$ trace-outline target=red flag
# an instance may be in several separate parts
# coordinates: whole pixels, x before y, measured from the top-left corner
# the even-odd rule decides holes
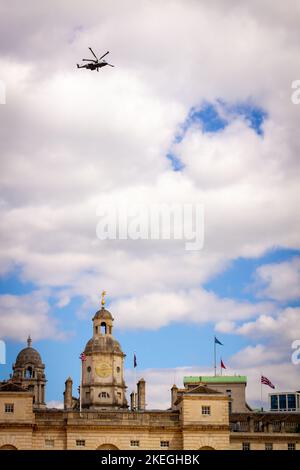
[[[81,360],[83,362],[87,360],[87,358],[84,352],[82,352],[79,357]]]
[[[275,387],[269,379],[264,376],[261,376],[261,383],[267,385],[273,389],[275,389]]]
[[[134,368],[138,367],[137,366],[137,362],[136,355],[134,352]]]
[[[221,367],[222,369],[226,369],[226,367],[223,362],[221,358]]]

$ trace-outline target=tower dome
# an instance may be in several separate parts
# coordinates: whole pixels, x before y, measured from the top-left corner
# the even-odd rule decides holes
[[[104,308],[104,305],[101,309],[96,312],[93,318],[93,320],[98,319],[109,320],[113,321],[114,319],[112,315],[108,310]]]
[[[45,408],[45,387],[46,383],[45,370],[45,366],[39,353],[36,349],[32,347],[32,341],[30,335],[27,340],[27,347],[21,350],[17,356],[15,364],[13,366],[13,373],[12,382],[32,392],[33,396],[33,402],[35,407],[41,408]]]
[[[124,380],[124,361],[125,355],[122,350],[120,344],[112,335],[114,317],[105,307],[104,292],[102,294],[102,306],[95,314],[92,319],[93,323],[93,336],[87,343],[84,350],[82,365],[82,405],[84,408],[105,409],[127,408],[126,391],[126,386]]]
[[[15,366],[18,367],[24,367],[27,365],[32,365],[38,367],[43,367],[43,365],[41,357],[39,353],[36,349],[31,346],[32,342],[30,335],[27,340],[27,347],[21,350],[17,356]]]
[[[96,336],[90,339],[87,343],[85,347],[84,353],[86,354],[99,353],[112,353],[123,354],[120,344],[117,340],[116,340],[110,335],[102,335],[100,336]]]

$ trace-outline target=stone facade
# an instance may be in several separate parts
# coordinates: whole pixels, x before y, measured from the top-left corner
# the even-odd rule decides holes
[[[245,400],[245,381],[237,378],[189,378],[181,390],[174,384],[171,390],[170,410],[146,410],[146,383],[142,378],[138,381],[137,392],[131,393],[131,408],[127,405],[123,366],[124,355],[119,344],[112,336],[113,318],[103,305],[93,318],[93,337],[88,342],[82,356],[82,376],[81,399],[72,396],[72,380],[69,376],[65,383],[64,409],[47,409],[44,405],[45,388],[41,391],[46,382],[43,365],[38,352],[31,347],[31,342],[18,356],[12,378],[0,384],[0,449],[82,450],[109,449],[182,450],[214,449],[218,450],[265,449],[300,450],[300,413],[256,413],[250,410]],[[242,385],[233,385],[240,380]],[[31,372],[26,375],[29,366]],[[234,389],[234,393],[227,392]]]

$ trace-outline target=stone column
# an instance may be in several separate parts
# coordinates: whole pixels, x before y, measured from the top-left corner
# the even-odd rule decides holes
[[[134,411],[135,409],[135,392],[131,392],[130,397],[130,405],[131,411]]]
[[[73,408],[72,407],[72,385],[73,383],[71,378],[70,377],[66,380],[65,384],[64,401],[64,408],[65,410]]]
[[[176,407],[175,403],[178,397],[178,387],[174,384],[171,389],[171,407],[172,409],[176,409]]]
[[[137,385],[138,403],[138,410],[143,411],[145,410],[146,404],[146,384],[144,378],[140,379]]]

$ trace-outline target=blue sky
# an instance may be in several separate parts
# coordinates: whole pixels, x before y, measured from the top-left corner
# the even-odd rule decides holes
[[[126,354],[125,366],[128,370],[133,368],[133,355],[136,351],[139,370],[164,367],[171,368],[190,366],[210,367],[213,374],[213,338],[215,334],[225,345],[219,349],[218,356],[222,356],[224,363],[230,368],[230,357],[237,351],[249,345],[249,339],[231,334],[215,333],[214,324],[200,325],[177,323],[152,331],[131,330],[127,331],[118,329],[118,312],[113,312],[115,320],[114,335],[121,343],[123,350]],[[79,382],[80,366],[79,355],[91,335],[92,329],[92,317],[95,312],[91,311],[90,316],[84,319],[78,319],[74,314],[80,303],[80,299],[76,299],[66,307],[59,309],[53,309],[53,313],[59,320],[64,329],[73,332],[71,337],[65,341],[46,340],[34,342],[33,346],[39,351],[46,365],[47,383],[47,400],[61,401],[65,381],[68,376],[72,376],[75,388]],[[205,284],[205,288],[215,293],[221,297],[227,297],[254,302],[258,300],[248,288],[253,281],[253,277],[257,267],[267,264],[287,261],[300,254],[297,250],[274,249],[268,252],[262,257],[250,259],[238,259],[232,262],[231,267]],[[1,293],[18,295],[30,292],[33,286],[21,283],[16,276],[2,279],[1,286]],[[15,360],[17,353],[25,346],[20,342],[6,341],[7,349],[7,365],[1,365],[1,379],[7,378],[11,372],[11,365]],[[23,332],[25,341],[28,332]]]

